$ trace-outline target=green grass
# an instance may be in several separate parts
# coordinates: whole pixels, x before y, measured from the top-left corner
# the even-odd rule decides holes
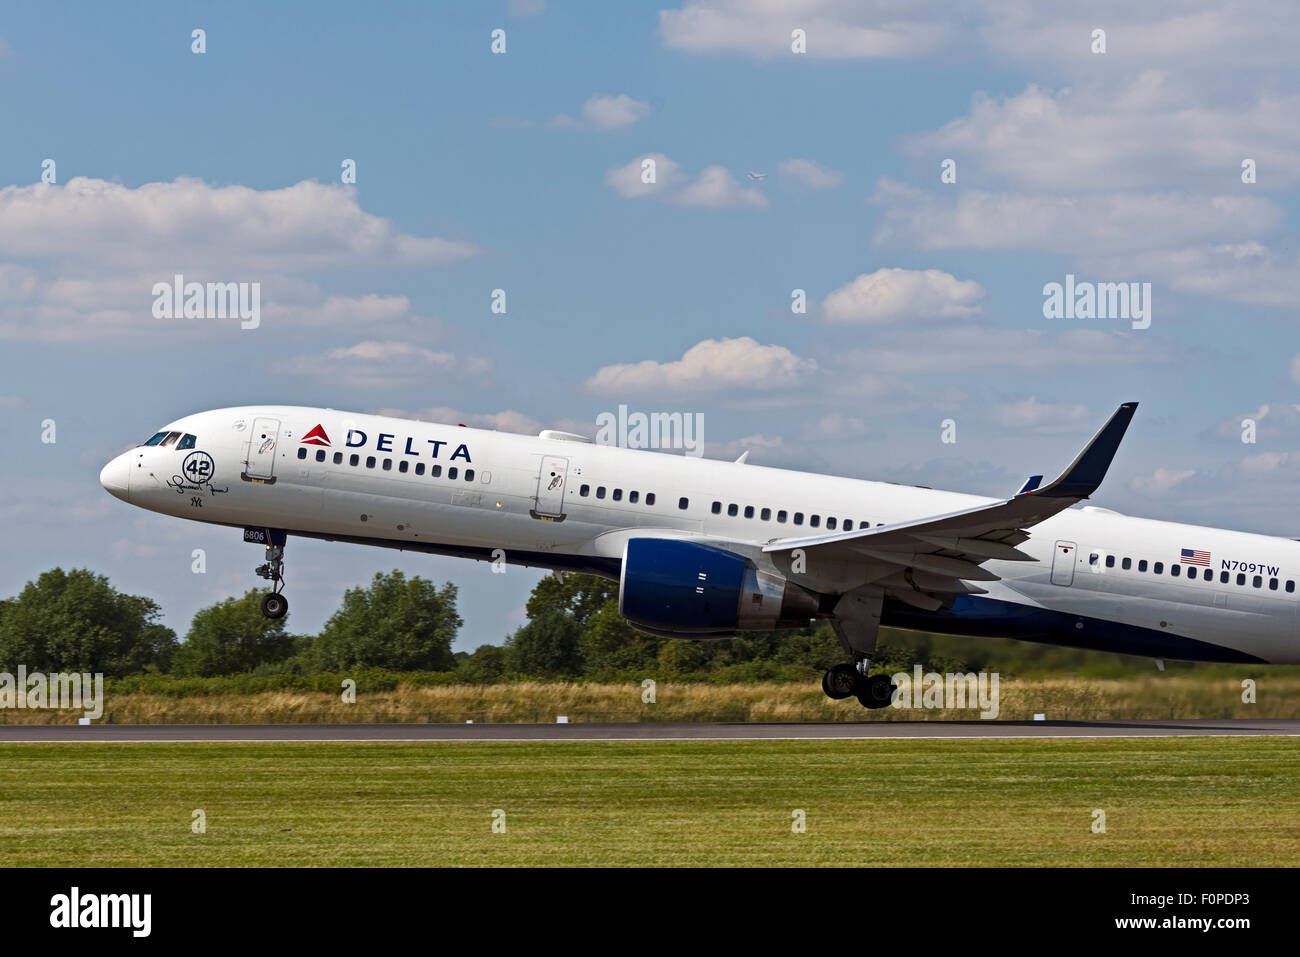
[[[0,745],[6,781],[0,791],[0,865],[98,866],[243,865],[1293,865],[1300,857],[1300,759],[1290,738],[1198,738],[1059,741],[804,741],[565,743]],[[807,834],[791,833],[792,810],[806,811]],[[1107,834],[1091,833],[1092,811],[1105,809]],[[206,811],[207,833],[191,833],[191,812]],[[506,834],[493,834],[491,813],[506,812]]]

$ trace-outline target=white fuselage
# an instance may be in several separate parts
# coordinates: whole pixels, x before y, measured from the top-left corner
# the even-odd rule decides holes
[[[223,409],[186,416],[164,429],[193,437],[188,449],[175,443],[133,448],[106,466],[104,486],[136,506],[197,521],[570,570],[617,576],[625,543],[634,536],[687,538],[729,549],[768,569],[774,566],[760,548],[775,540],[911,520],[997,501],[985,497],[749,465],[601,446],[557,433],[535,437],[311,408],[266,406]],[[1032,528],[1030,539],[1018,547],[1038,561],[985,563],[1001,580],[977,583],[989,592],[936,615],[901,607],[891,623],[966,634],[999,634],[1169,658],[1300,663],[1300,541],[1129,517],[1097,507],[1067,509]],[[854,563],[820,563],[797,581],[818,594],[839,594],[860,584]],[[1199,553],[1189,565],[1181,550]]]

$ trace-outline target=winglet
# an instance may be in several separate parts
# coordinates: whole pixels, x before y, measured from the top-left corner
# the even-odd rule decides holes
[[[1128,402],[1119,406],[1108,421],[1079,454],[1061,476],[1042,488],[1025,490],[1023,494],[1032,494],[1037,496],[1082,499],[1087,498],[1097,489],[1104,477],[1137,408],[1138,402]]]
[[[1016,494],[1025,494],[1033,491],[1039,488],[1043,477],[1042,475],[1032,475],[1026,481]]]

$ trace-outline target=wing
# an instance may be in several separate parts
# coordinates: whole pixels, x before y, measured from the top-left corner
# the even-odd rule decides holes
[[[882,567],[878,582],[896,596],[922,608],[935,609],[942,603],[933,594],[980,593],[986,591],[971,582],[998,580],[998,576],[979,566],[988,560],[1031,561],[1036,559],[1015,547],[1030,537],[1025,530],[1089,496],[1099,487],[1138,405],[1134,402],[1122,404],[1058,479],[1041,486],[1041,476],[1033,476],[1009,499],[960,511],[837,534],[777,541],[764,546],[763,552],[779,553],[801,548],[808,554],[844,561],[857,560]]]

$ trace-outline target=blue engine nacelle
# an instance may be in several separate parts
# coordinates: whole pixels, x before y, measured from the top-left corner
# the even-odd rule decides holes
[[[628,540],[623,556],[619,597],[619,613],[638,629],[662,636],[725,637],[737,630],[767,630],[804,627],[818,613],[818,597],[774,573],[762,571],[744,557],[721,548],[676,539],[638,538]]]

